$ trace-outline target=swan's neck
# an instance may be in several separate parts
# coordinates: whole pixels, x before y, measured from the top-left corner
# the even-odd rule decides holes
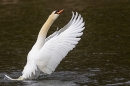
[[[53,23],[53,22],[56,20],[52,18],[51,15],[50,15],[47,20],[42,27],[38,35],[37,42],[36,40],[36,44],[37,46],[38,44],[37,49],[39,45],[39,47],[40,49],[43,45],[44,44],[47,33],[50,27]]]
[[[38,37],[39,38],[37,39],[42,38],[42,40],[46,38],[47,33],[50,27],[53,23],[55,21],[50,15],[49,17],[45,23],[42,27],[39,33]]]

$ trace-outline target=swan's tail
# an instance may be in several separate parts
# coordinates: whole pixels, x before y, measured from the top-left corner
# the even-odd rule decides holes
[[[24,80],[20,78],[17,79],[14,79],[10,77],[7,75],[5,75],[5,78],[8,80]]]

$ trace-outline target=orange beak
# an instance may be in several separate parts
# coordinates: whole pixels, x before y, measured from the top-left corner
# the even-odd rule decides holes
[[[63,9],[58,12],[56,13],[59,14],[60,14],[65,10]]]

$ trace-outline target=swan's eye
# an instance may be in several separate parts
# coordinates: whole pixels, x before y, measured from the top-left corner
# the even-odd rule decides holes
[[[57,10],[56,9],[55,14],[58,14],[59,10]]]
[[[55,14],[61,14],[63,11],[64,10],[56,10]]]

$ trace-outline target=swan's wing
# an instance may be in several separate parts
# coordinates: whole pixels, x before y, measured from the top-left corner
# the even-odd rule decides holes
[[[37,65],[42,72],[49,74],[51,74],[55,69],[63,58],[67,55],[69,51],[73,49],[80,39],[79,37],[83,34],[82,30],[83,31],[85,27],[84,26],[83,19],[80,14],[79,16],[77,12],[75,16],[74,14],[74,18],[73,18],[71,23],[67,29],[63,31],[59,34],[56,35],[52,38],[46,42],[37,55],[35,59]]]

